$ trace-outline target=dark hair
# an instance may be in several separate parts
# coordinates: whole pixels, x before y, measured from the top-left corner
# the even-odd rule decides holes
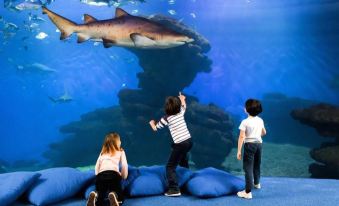
[[[179,113],[181,108],[181,102],[179,98],[174,96],[170,96],[166,98],[165,107],[165,111],[166,115],[170,116],[171,115],[175,115]]]
[[[249,113],[250,116],[256,116],[262,112],[263,110],[262,111],[262,106],[259,100],[253,99],[248,99],[245,104],[246,109],[247,113]]]

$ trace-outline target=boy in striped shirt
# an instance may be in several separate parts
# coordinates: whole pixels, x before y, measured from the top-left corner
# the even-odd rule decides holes
[[[187,155],[193,145],[191,140],[191,136],[188,130],[184,117],[186,106],[185,96],[180,93],[178,97],[172,97],[174,96],[167,97],[165,104],[165,110],[166,116],[162,117],[160,121],[156,123],[153,119],[149,122],[153,130],[156,131],[165,127],[168,126],[173,140],[172,151],[166,166],[166,174],[168,182],[168,189],[165,195],[168,196],[179,196],[181,195],[177,180],[176,174],[175,170],[178,165],[188,168],[188,159]]]

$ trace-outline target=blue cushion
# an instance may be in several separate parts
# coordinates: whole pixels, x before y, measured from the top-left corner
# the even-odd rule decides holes
[[[139,172],[138,168],[129,165],[128,168],[128,175],[127,179],[123,179],[121,183],[122,187],[123,191],[124,190],[139,176]],[[95,191],[96,190],[95,183],[94,183],[89,186],[88,187],[85,191],[85,197],[87,200],[91,191]]]
[[[32,186],[27,193],[28,200],[35,205],[45,205],[55,203],[71,197],[77,193],[88,183],[95,177],[93,171],[87,172],[82,172],[76,169],[64,167],[65,168],[53,168],[40,171],[39,172],[41,175],[37,181]]]
[[[17,198],[23,194],[26,190],[30,186],[37,180],[40,175],[39,173],[33,172],[14,172],[12,173],[8,173],[0,174],[0,205],[11,205]]]
[[[127,187],[127,191],[130,196],[144,196],[159,195],[164,193],[166,189],[167,185],[166,170],[165,166],[153,166],[149,167],[143,167],[139,168],[140,174],[133,182],[132,184]],[[188,181],[192,174],[192,172],[188,169],[180,167],[177,167],[176,171],[179,187],[181,187]]]
[[[217,197],[236,193],[236,192],[244,189],[245,185],[244,180],[238,177],[232,175],[226,172],[211,167],[209,168],[203,169],[194,173],[191,178],[188,182],[186,186],[187,186],[187,191],[191,194],[197,197],[204,198]]]

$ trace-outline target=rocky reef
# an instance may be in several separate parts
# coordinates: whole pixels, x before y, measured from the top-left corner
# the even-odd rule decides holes
[[[101,109],[82,115],[80,121],[70,123],[61,127],[60,131],[68,136],[61,141],[51,145],[48,151],[44,154],[54,166],[66,165],[71,166],[81,166],[91,164],[96,160],[105,134],[111,131],[119,131],[130,164],[139,165],[164,164],[167,160],[170,150],[171,137],[167,129],[155,133],[150,128],[148,122],[152,119],[159,120],[164,113],[163,106],[165,98],[170,95],[177,96],[178,92],[189,86],[199,72],[210,72],[212,62],[205,54],[211,49],[208,41],[202,36],[189,28],[173,19],[163,16],[158,15],[148,18],[151,20],[182,33],[194,39],[194,42],[175,48],[160,50],[150,50],[128,49],[138,57],[140,65],[143,71],[137,74],[139,80],[138,89],[122,89],[118,95],[120,105]],[[191,162],[197,169],[209,166],[220,168],[225,158],[229,154],[234,143],[232,136],[233,122],[230,116],[217,106],[212,104],[206,105],[200,104],[196,97],[187,95],[187,109],[185,117],[194,142],[194,146],[191,152]]]
[[[333,141],[329,141],[324,143],[318,148],[311,150],[310,154],[313,159],[317,161],[317,163],[314,163],[309,166],[309,170],[313,177],[320,178],[334,178],[339,179],[339,107],[337,106],[326,104],[318,104],[305,109],[295,110],[291,113],[292,117],[298,120],[302,123],[315,128],[318,133],[322,136],[327,137],[333,139]]]
[[[263,112],[261,115],[265,122],[265,126],[268,132],[268,135],[264,137],[265,142],[268,142],[282,144],[291,144],[306,147],[312,148],[316,147],[320,145],[322,141],[319,135],[311,128],[306,127],[301,123],[291,117],[290,113],[294,110],[299,109],[303,109],[319,103],[315,101],[304,99],[296,97],[290,97],[280,93],[268,93],[263,96],[262,102],[263,106]],[[307,136],[309,140],[305,141],[305,136]]]

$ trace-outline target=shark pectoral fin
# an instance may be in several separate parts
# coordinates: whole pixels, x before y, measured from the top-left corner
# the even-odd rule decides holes
[[[87,14],[84,14],[84,21],[87,25],[87,23],[96,22],[97,20],[97,19]]]
[[[89,36],[82,33],[78,33],[77,36],[78,36],[77,43],[81,43],[86,41],[91,38]]]
[[[53,102],[56,103],[58,101],[56,99],[50,96],[47,97]]]
[[[113,46],[116,42],[113,40],[105,39],[101,39],[103,40],[103,44],[105,48],[108,48]]]
[[[136,47],[150,47],[156,45],[156,42],[150,38],[149,38],[138,33],[134,33],[130,34],[130,37]]]
[[[116,18],[124,16],[129,16],[131,15],[127,13],[127,12],[120,8],[116,8],[115,17]]]

